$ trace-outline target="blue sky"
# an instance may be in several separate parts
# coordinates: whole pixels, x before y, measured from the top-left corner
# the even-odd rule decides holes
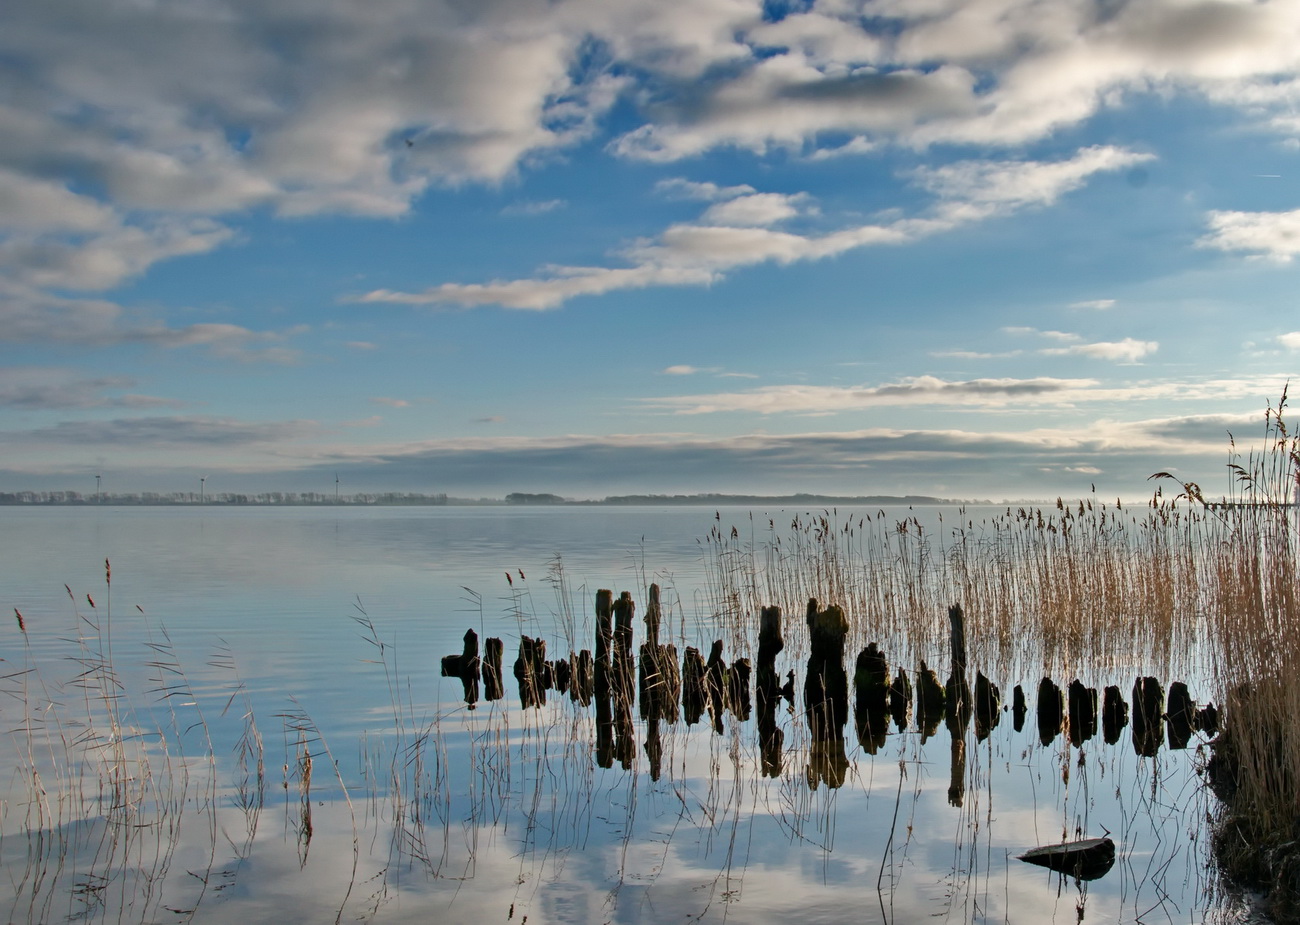
[[[804,4],[742,0],[344,0],[44,1],[4,5],[0,24],[0,490],[49,489],[163,490],[329,491],[403,490],[480,497],[530,490],[583,498],[633,492],[920,494],[976,498],[1143,497],[1161,468],[1223,492],[1229,433],[1246,446],[1300,360],[1300,185],[1300,2],[840,0]]]

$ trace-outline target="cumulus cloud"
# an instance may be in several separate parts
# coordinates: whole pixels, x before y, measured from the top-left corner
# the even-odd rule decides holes
[[[701,223],[706,224],[728,226],[769,226],[797,216],[805,209],[810,197],[806,194],[752,193],[712,205],[701,217]]]
[[[1285,333],[1277,336],[1277,341],[1285,348],[1289,350],[1300,350],[1300,331]]]
[[[1206,216],[1210,231],[1198,241],[1198,246],[1232,252],[1243,251],[1253,256],[1281,263],[1290,262],[1300,251],[1300,210],[1283,212],[1212,211]]]

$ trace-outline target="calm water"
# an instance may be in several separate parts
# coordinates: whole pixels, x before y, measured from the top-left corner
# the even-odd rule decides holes
[[[595,589],[629,590],[642,608],[650,581],[664,586],[665,635],[706,650],[715,632],[704,538],[715,525],[759,534],[801,512],[702,508],[0,509],[0,605],[23,614],[3,631],[5,767],[38,767],[38,785],[16,772],[8,780],[0,851],[16,894],[8,920],[502,922],[818,921],[1129,922],[1231,920],[1236,913],[1214,901],[1203,821],[1215,802],[1200,785],[1201,744],[1140,759],[1126,733],[1117,744],[1040,743],[1032,715],[1019,733],[1006,713],[988,738],[894,730],[873,756],[848,731],[845,754],[829,771],[812,757],[800,709],[778,711],[784,742],[777,776],[763,775],[753,722],[661,726],[653,774],[646,727],[637,722],[624,766],[601,767],[592,712],[554,694],[545,709],[522,711],[509,669],[522,634],[547,637],[557,658],[570,620],[579,646],[590,646]],[[438,677],[439,657],[459,650],[466,627],[506,641],[507,698],[468,712],[457,681]],[[1015,856],[1036,845],[1110,833],[1119,859],[1104,878],[1081,883],[1022,863]],[[265,786],[243,785],[239,745],[251,743],[249,716],[263,742]],[[109,754],[128,754],[134,810],[113,810]],[[1005,691],[1022,682],[1031,697],[1038,678],[995,678]],[[793,642],[777,667],[803,673]],[[939,510],[912,512],[942,536]],[[88,772],[67,762],[89,742]],[[303,753],[311,755],[310,787],[303,787]],[[1128,695],[1133,675],[1114,679]]]

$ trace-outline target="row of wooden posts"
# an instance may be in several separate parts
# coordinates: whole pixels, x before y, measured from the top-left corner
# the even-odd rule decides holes
[[[715,731],[722,734],[724,712],[746,722],[755,708],[764,772],[779,775],[784,734],[775,721],[776,706],[783,699],[794,709],[796,673],[788,671],[783,684],[774,663],[784,647],[780,607],[761,609],[755,667],[743,656],[726,665],[721,639],[714,642],[708,655],[689,645],[679,662],[676,646],[659,642],[661,612],[658,585],[651,585],[646,615],[646,639],[635,657],[633,647],[634,602],[628,591],[615,598],[610,590],[597,591],[595,652],[584,649],[566,659],[548,660],[545,640],[523,636],[513,670],[524,707],[544,706],[548,691],[555,691],[587,706],[596,702],[598,759],[606,767],[616,759],[628,766],[633,755],[631,706],[636,702],[649,731],[646,749],[657,777],[659,722],[695,724],[707,713]],[[959,604],[949,609],[952,673],[945,684],[922,660],[915,685],[902,667],[891,677],[886,656],[873,642],[858,653],[854,668],[852,713],[858,742],[872,755],[885,743],[891,718],[899,731],[906,729],[913,710],[924,740],[945,721],[957,742],[973,718],[978,741],[998,725],[1003,708],[999,687],[978,671],[973,691],[967,682],[964,617]],[[840,607],[809,600],[805,617],[809,633],[809,653],[803,687],[804,710],[814,751],[839,743],[831,764],[839,764],[848,717],[850,684],[843,660],[849,623]],[[1038,684],[1035,710],[1040,740],[1047,747],[1064,731],[1077,747],[1101,732],[1107,744],[1115,744],[1130,721],[1130,707],[1117,686],[1105,687],[1102,696],[1076,679],[1063,689],[1046,676]],[[1170,684],[1167,703],[1158,679],[1139,676],[1132,691],[1132,742],[1137,755],[1154,756],[1168,736],[1169,748],[1186,748],[1194,731],[1217,732],[1217,712],[1212,704],[1198,709],[1184,682]],[[467,706],[475,708],[481,680],[486,701],[504,697],[503,641],[488,637],[480,660],[477,633],[467,630],[462,654],[442,657],[442,676],[461,679]],[[1025,691],[1016,684],[1010,708],[1016,731],[1022,730],[1028,710]],[[835,786],[835,769],[818,777]]]

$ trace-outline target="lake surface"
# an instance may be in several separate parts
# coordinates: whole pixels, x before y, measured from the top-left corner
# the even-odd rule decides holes
[[[551,659],[592,644],[596,589],[632,592],[639,643],[649,583],[663,587],[664,639],[703,650],[724,637],[728,661],[740,654],[757,614],[722,616],[719,543],[761,562],[766,541],[796,517],[923,526],[941,560],[947,531],[991,512],[920,508],[879,512],[620,507],[270,508],[31,508],[0,507],[0,605],[19,612],[3,632],[6,788],[0,856],[15,893],[8,921],[477,921],[582,922],[741,921],[1194,922],[1240,920],[1245,913],[1215,886],[1205,821],[1218,805],[1201,783],[1205,736],[1140,757],[1127,729],[1115,744],[1041,739],[1032,713],[1040,672],[993,678],[1009,703],[1013,685],[1023,684],[1032,711],[1020,732],[1007,711],[989,733],[892,727],[882,743],[863,745],[850,722],[842,752],[827,756],[809,736],[800,699],[779,708],[779,769],[762,760],[754,720],[657,723],[653,732],[638,718],[611,758],[591,708],[552,692],[544,708],[523,710],[510,670],[523,635],[548,639]],[[505,641],[506,698],[466,710],[459,680],[439,677],[440,656],[460,652],[466,628]],[[1083,882],[1022,863],[1016,856],[1035,846],[1108,834],[1118,846],[1113,870]],[[807,647],[802,610],[785,603],[786,648],[776,665],[803,680]],[[1135,676],[1165,667],[1111,662],[1102,670],[1077,669],[1089,687],[1116,683],[1128,700]],[[948,655],[925,642],[879,639],[912,672],[917,653],[946,675]],[[1182,674],[1194,698],[1214,699],[1211,679]],[[869,615],[850,612],[855,641],[869,636]]]

